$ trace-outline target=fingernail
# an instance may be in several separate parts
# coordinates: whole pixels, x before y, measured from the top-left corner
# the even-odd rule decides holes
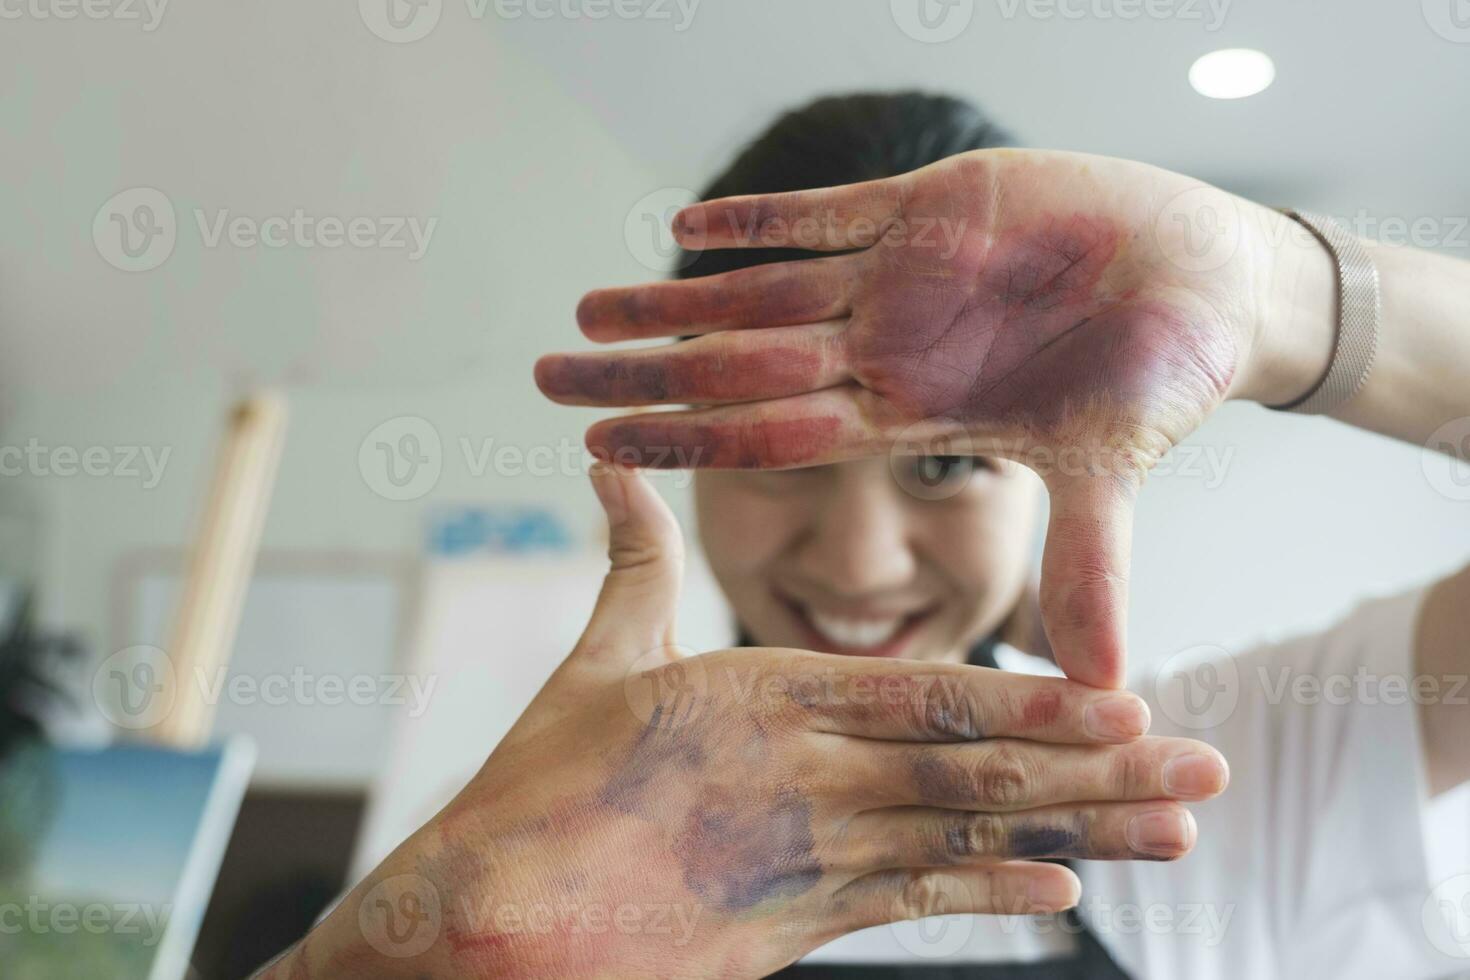
[[[590,468],[591,482],[608,518],[610,525],[617,525],[626,519],[628,510],[627,506],[626,491],[620,476],[610,464],[598,460]]]
[[[1183,799],[1201,799],[1215,795],[1224,788],[1226,777],[1224,768],[1218,756],[1202,753],[1190,753],[1170,760],[1163,766],[1162,775],[1165,791],[1170,796]]]
[[[1150,716],[1146,704],[1135,696],[1119,694],[1098,699],[1088,706],[1084,715],[1084,725],[1088,735],[1099,740],[1112,741],[1130,740],[1142,736],[1149,728]]]
[[[1032,904],[1034,911],[1061,911],[1077,904],[1078,898],[1075,879],[1067,877],[1048,877],[1034,879],[1028,884],[1027,897]]]
[[[1125,835],[1129,846],[1134,852],[1156,856],[1173,857],[1181,854],[1189,847],[1192,836],[1192,819],[1183,808],[1162,807],[1140,813],[1131,818],[1126,825]]]

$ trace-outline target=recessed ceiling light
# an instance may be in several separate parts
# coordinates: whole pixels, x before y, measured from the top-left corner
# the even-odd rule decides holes
[[[1217,99],[1238,99],[1258,94],[1271,84],[1275,76],[1274,64],[1268,55],[1256,49],[1234,48],[1213,51],[1202,56],[1193,63],[1188,74],[1190,84],[1200,95]]]

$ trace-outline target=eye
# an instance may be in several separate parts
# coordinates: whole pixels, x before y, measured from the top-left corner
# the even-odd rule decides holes
[[[902,487],[912,495],[924,500],[940,500],[954,496],[967,487],[977,469],[994,470],[994,463],[981,457],[950,455],[919,455],[909,457],[902,463],[893,467],[895,476]]]
[[[971,458],[956,456],[921,456],[916,459],[916,475],[920,482],[927,486],[939,486],[951,480],[960,479],[968,480],[972,467]]]

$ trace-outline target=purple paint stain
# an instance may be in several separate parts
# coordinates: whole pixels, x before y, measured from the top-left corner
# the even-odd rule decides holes
[[[707,761],[701,738],[687,726],[661,726],[663,705],[656,705],[649,721],[617,769],[604,785],[599,798],[602,803],[620,812],[636,815],[646,815],[646,803],[656,777],[669,774],[671,770],[688,773],[699,770]]]
[[[811,806],[804,796],[794,791],[782,791],[769,805],[723,787],[707,787],[688,813],[683,828],[675,842],[674,852],[684,866],[684,884],[703,899],[728,912],[748,909],[770,899],[792,897],[806,892],[822,878],[822,867],[814,855],[815,842],[811,829]]]
[[[1008,857],[1022,859],[1048,857],[1084,857],[1082,844],[1085,834],[1067,827],[1036,824],[1022,824],[1011,829],[1008,838]]]

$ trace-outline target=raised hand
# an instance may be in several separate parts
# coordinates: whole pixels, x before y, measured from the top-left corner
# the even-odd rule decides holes
[[[1228,775],[1221,757],[1202,743],[1144,736],[1148,711],[1133,694],[976,667],[868,660],[754,647],[681,658],[672,647],[681,550],[677,524],[641,476],[607,469],[595,480],[612,524],[612,568],[583,639],[461,794],[360,884],[316,931],[264,976],[445,977],[650,976],[687,978],[765,976],[831,938],[860,928],[940,912],[1021,913],[1062,909],[1079,898],[1076,876],[1042,857],[1168,860],[1194,845],[1194,821],[1177,801],[1204,799],[1221,791]]]
[[[1257,305],[1269,273],[1253,238],[1255,206],[1178,175],[1127,161],[1059,153],[991,149],[958,156],[898,178],[825,190],[719,200],[687,208],[675,220],[676,237],[689,248],[798,247],[844,254],[756,267],[702,279],[596,291],[583,298],[577,316],[584,332],[597,342],[697,334],[694,340],[662,348],[547,356],[537,366],[536,379],[547,396],[567,404],[625,406],[684,403],[701,407],[601,421],[588,432],[589,447],[606,458],[642,466],[791,467],[896,451],[1005,456],[1034,467],[1043,477],[1053,500],[1040,597],[1058,663],[1072,678],[1107,687],[1122,683],[1128,554],[1134,496],[1148,468],[1224,399],[1258,329]]]

